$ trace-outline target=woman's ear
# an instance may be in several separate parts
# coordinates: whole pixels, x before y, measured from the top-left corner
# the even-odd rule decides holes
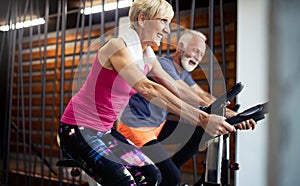
[[[138,17],[138,23],[139,27],[142,27],[143,29],[145,21],[146,18],[144,14],[139,14]]]

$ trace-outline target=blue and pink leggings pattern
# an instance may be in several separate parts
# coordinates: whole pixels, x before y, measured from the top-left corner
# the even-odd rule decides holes
[[[103,186],[107,185],[112,186],[121,186],[158,185],[161,181],[161,175],[159,170],[149,158],[145,155],[136,147],[128,142],[127,139],[114,129],[110,132],[104,134],[94,130],[61,123],[58,133],[60,141],[60,147],[64,154],[78,162],[83,170],[97,182]]]

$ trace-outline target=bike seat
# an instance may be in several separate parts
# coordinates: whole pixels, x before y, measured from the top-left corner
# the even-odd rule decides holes
[[[80,167],[78,163],[75,161],[71,159],[66,159],[64,160],[59,160],[56,162],[56,166],[65,167]]]

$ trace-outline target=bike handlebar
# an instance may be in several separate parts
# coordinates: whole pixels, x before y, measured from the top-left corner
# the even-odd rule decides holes
[[[256,122],[265,118],[264,114],[268,113],[268,102],[265,103],[257,105],[245,110],[245,111],[242,112],[233,117],[225,119],[227,120],[225,121],[232,125],[234,125],[241,122],[251,119],[255,120]]]
[[[236,97],[242,90],[245,87],[240,83],[242,82],[239,82],[231,88],[224,94],[213,102],[212,104],[207,107],[200,107],[201,110],[209,114],[214,113],[221,113],[224,107],[225,108],[229,101]]]

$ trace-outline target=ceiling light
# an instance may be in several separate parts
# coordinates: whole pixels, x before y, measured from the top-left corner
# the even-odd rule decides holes
[[[0,31],[7,31],[17,29],[24,28],[28,27],[35,26],[43,24],[45,24],[45,22],[44,18],[37,18],[39,19],[26,20],[28,21],[20,22],[15,23],[17,24],[4,25],[0,26]]]
[[[117,5],[117,2],[105,3],[104,6],[104,11],[108,11],[118,9],[116,8],[121,8],[130,7],[132,3],[132,0],[122,0],[124,1],[119,1]],[[99,13],[103,11],[103,6],[101,5],[97,5],[95,6],[89,7],[82,9],[81,8],[81,13],[84,13],[86,15],[92,14]]]

